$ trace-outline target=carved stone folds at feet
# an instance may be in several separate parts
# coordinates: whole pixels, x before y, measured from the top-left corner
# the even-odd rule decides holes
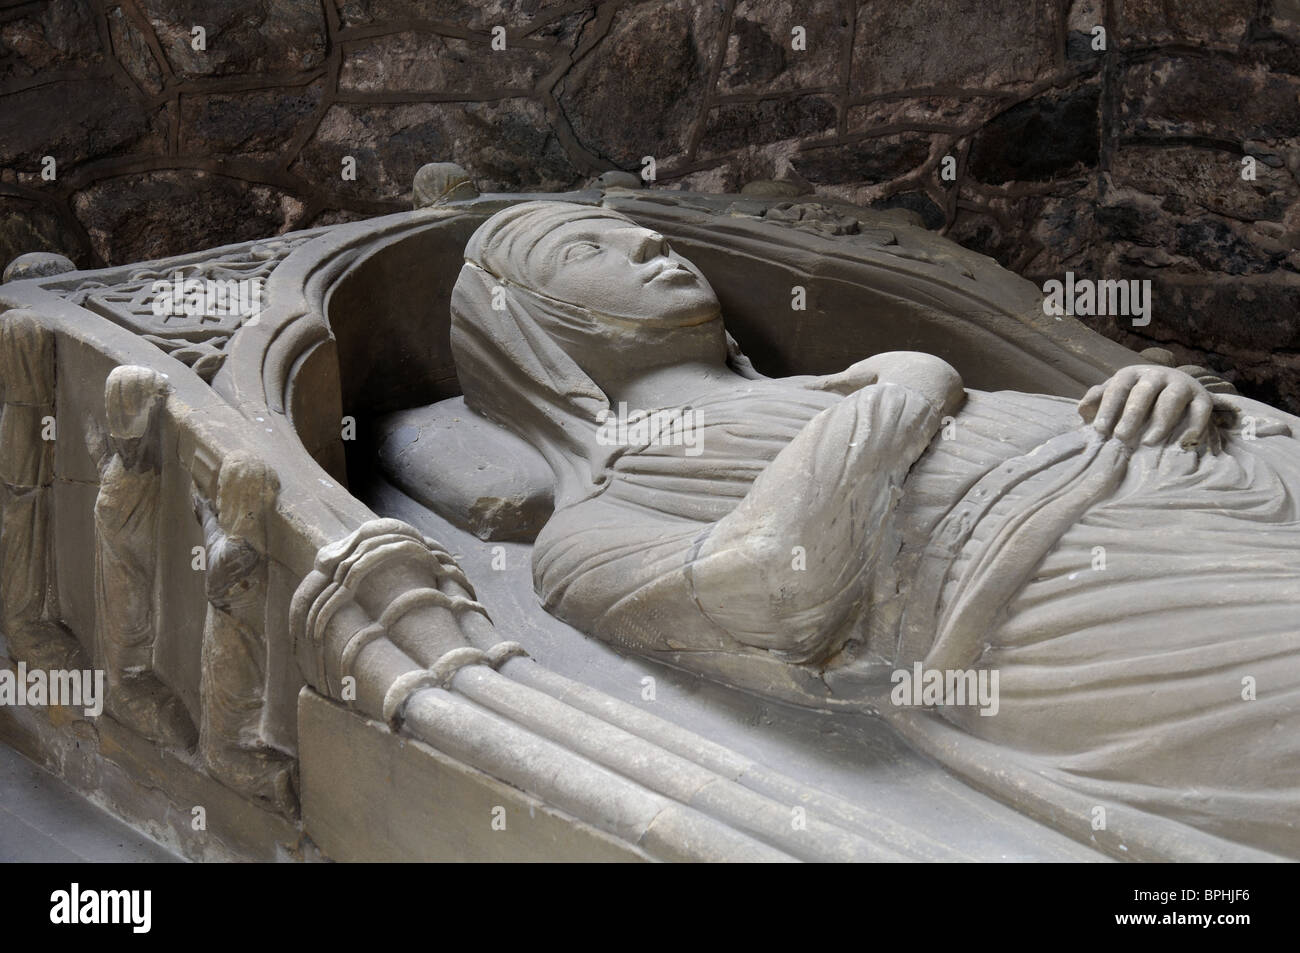
[[[192,748],[197,740],[197,731],[186,709],[177,696],[152,673],[141,673],[110,683],[105,706],[106,712],[117,721],[156,744],[183,750]]]

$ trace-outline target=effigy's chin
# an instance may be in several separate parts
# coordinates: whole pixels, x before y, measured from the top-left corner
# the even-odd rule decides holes
[[[532,195],[480,195],[463,169],[443,162],[420,171],[416,209],[123,268],[71,272],[38,260],[6,285],[0,325],[0,617],[8,666],[0,669],[0,736],[31,751],[68,752],[68,781],[87,790],[111,769],[110,811],[188,856],[273,860],[291,843],[333,860],[885,860],[1300,859],[1300,794],[1288,772],[1300,743],[1300,640],[1294,625],[1300,575],[1300,419],[1260,403],[1225,394],[1221,450],[1129,447],[1082,424],[1074,406],[1088,389],[1143,358],[1071,318],[1045,315],[1038,287],[927,229],[907,214],[761,188],[732,196],[637,188],[612,180],[561,196],[563,211]],[[610,300],[557,301],[525,281],[530,222],[638,229],[701,271],[738,350],[726,360],[723,331],[691,317],[667,362],[648,337],[629,348],[594,318]],[[810,385],[869,357],[915,351],[939,360],[881,359],[896,375],[839,391]],[[85,693],[27,705],[37,670]],[[661,298],[687,316],[708,311],[669,275]],[[194,803],[219,804],[202,834],[189,822]],[[965,387],[964,403],[929,399]]]

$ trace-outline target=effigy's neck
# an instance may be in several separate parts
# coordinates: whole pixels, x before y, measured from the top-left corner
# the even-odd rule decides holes
[[[633,369],[629,373],[602,383],[602,387],[612,403],[625,403],[631,408],[649,411],[662,408],[678,406],[733,388],[744,381],[723,364],[703,361],[672,364],[650,369]]]

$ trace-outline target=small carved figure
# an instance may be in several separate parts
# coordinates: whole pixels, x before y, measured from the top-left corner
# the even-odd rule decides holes
[[[95,586],[97,663],[105,670],[108,689],[106,711],[115,719],[156,743],[183,748],[192,747],[196,730],[182,702],[154,671],[153,654],[157,631],[157,600],[158,516],[161,481],[160,429],[168,385],[161,374],[145,367],[123,365],[113,370],[106,381],[107,440],[100,450],[100,485],[93,512],[97,540]]]
[[[31,317],[14,311],[0,319],[0,384],[4,400],[0,412],[0,442],[6,450],[0,460],[0,480],[4,485],[3,523],[0,527],[0,568],[5,585],[0,595],[6,636],[13,642],[23,639],[25,629],[41,620],[46,591],[46,533],[48,521],[48,491],[52,476],[52,442],[41,439],[42,417],[53,414],[54,353],[53,336]]]
[[[203,640],[199,753],[210,773],[240,793],[266,800],[283,813],[294,812],[293,758],[267,745],[261,730],[265,701],[266,672],[267,524],[280,487],[275,472],[251,454],[237,452],[225,457],[219,472],[216,505],[195,491],[194,508],[203,529],[206,554],[205,584],[208,607]]]

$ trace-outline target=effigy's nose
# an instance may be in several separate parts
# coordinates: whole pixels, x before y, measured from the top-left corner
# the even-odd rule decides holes
[[[664,253],[666,249],[666,240],[661,234],[651,231],[646,234],[637,247],[634,260],[639,261],[645,261],[651,258]]]

